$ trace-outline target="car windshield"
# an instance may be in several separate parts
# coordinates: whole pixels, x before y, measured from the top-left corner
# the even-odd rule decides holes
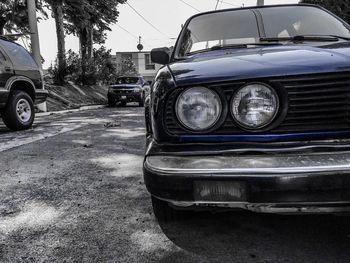
[[[139,82],[139,78],[135,77],[122,77],[117,79],[117,84],[139,84],[140,80]]]
[[[262,39],[277,38],[292,38],[296,36],[337,36],[345,38],[350,38],[350,34],[349,30],[342,21],[329,13],[319,8],[311,6],[280,6],[276,7],[271,7],[251,9],[231,10],[221,12],[202,14],[191,19],[186,29],[184,29],[176,51],[176,57],[183,57],[199,51],[211,50],[214,47],[233,46],[241,47],[245,45],[263,44]]]

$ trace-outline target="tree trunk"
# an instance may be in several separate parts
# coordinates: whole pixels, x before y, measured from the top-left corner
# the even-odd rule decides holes
[[[57,42],[58,52],[57,56],[58,60],[58,73],[57,80],[58,84],[64,84],[64,80],[66,73],[66,59],[65,38],[64,27],[63,16],[64,18],[63,11],[63,1],[53,1],[52,6],[53,13],[55,21],[56,26]]]
[[[92,25],[88,25],[90,26],[87,28],[88,37],[87,50],[88,48],[87,53],[88,51],[87,55],[89,59],[93,57],[93,29]]]
[[[87,33],[86,28],[82,28],[84,29],[81,29],[79,35],[80,49],[81,61],[82,65],[81,66],[82,68],[81,81],[83,85],[86,84],[86,74],[87,68],[88,54],[87,49],[88,51],[88,37]]]
[[[4,28],[6,24],[6,22],[2,21],[0,21],[0,35],[4,35]]]

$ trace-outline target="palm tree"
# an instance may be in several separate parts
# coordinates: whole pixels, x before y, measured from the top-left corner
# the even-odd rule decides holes
[[[57,55],[58,63],[58,72],[56,82],[61,85],[65,83],[64,78],[66,74],[66,64],[67,66],[66,59],[65,37],[64,20],[64,8],[65,0],[46,0],[46,1],[49,5],[50,9],[52,10],[52,14],[54,18],[56,26],[57,44],[58,51]]]

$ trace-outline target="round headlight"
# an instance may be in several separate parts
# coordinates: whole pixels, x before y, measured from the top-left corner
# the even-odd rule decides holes
[[[279,108],[279,101],[278,96],[274,89],[264,84],[250,84],[245,86],[238,90],[233,98],[231,106],[232,114],[237,123],[243,127],[249,129],[259,129],[265,127],[271,123],[275,118],[278,112]]]
[[[222,104],[219,95],[215,92],[207,88],[203,87],[194,87],[188,89],[181,93],[177,100],[176,105],[176,114],[179,121],[182,125],[188,129],[195,131],[203,131],[207,130],[211,128],[217,123],[220,118],[222,110]]]

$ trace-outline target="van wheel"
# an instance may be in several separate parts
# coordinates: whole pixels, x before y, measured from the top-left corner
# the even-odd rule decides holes
[[[139,107],[144,107],[144,101],[142,100],[140,101],[139,102]]]
[[[116,105],[116,101],[112,99],[109,99],[108,102],[108,106],[111,107],[115,107]]]
[[[179,221],[185,219],[189,214],[189,212],[177,210],[173,208],[166,202],[156,198],[152,196],[152,201],[153,211],[159,223],[160,222],[164,222],[164,223],[168,222]]]
[[[25,92],[21,91],[13,91],[10,95],[8,102],[5,108],[2,112],[2,117],[5,124],[9,129],[16,131],[23,130],[27,129],[31,127],[34,121],[35,114],[34,105],[32,98]]]

